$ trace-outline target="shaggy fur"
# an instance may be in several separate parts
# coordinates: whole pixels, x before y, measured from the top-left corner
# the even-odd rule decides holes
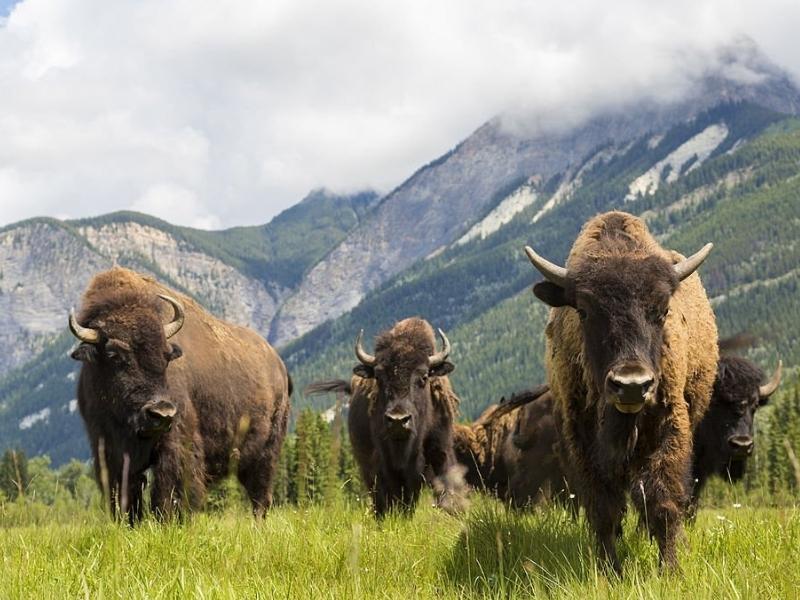
[[[289,411],[289,377],[279,355],[256,332],[215,318],[188,297],[157,283],[153,279],[120,267],[96,275],[85,290],[78,322],[102,332],[99,345],[81,344],[72,356],[83,362],[78,387],[78,403],[92,449],[98,482],[110,496],[112,511],[119,502],[133,523],[142,516],[145,470],[152,469],[152,508],[159,516],[168,516],[183,505],[200,506],[207,487],[225,477],[232,467],[248,493],[255,514],[262,514],[272,503],[272,480],[287,426]],[[172,307],[155,295],[166,294],[178,299],[186,310],[184,327],[167,342],[162,325],[172,319]],[[171,403],[178,411],[167,426],[153,428],[145,409],[155,401]]]
[[[697,272],[678,283],[671,267],[683,257],[660,248],[640,219],[626,213],[610,212],[589,220],[572,247],[567,263],[570,280],[561,293],[561,305],[554,301],[547,329],[547,362],[550,387],[555,400],[554,414],[562,442],[563,462],[573,466],[578,492],[598,541],[602,556],[619,572],[620,567],[615,548],[629,492],[651,535],[657,540],[663,565],[677,566],[676,541],[681,534],[682,516],[687,501],[692,451],[692,431],[708,408],[717,364],[717,332],[713,313]],[[615,354],[631,351],[624,340],[632,332],[652,342],[634,349],[641,360],[650,362],[657,377],[655,398],[637,414],[622,414],[603,398],[605,371]],[[583,322],[576,308],[592,311],[582,301],[602,306],[601,318],[591,316]],[[536,285],[534,292],[542,299],[554,284],[546,283]]]
[[[453,421],[458,411],[458,400],[446,375],[453,367],[449,362],[431,371],[428,366],[428,359],[435,351],[433,330],[427,322],[418,318],[410,318],[399,322],[391,329],[378,336],[375,345],[376,367],[357,365],[351,383],[352,397],[348,418],[349,432],[355,457],[371,495],[376,516],[380,517],[393,507],[408,512],[413,511],[423,485],[427,480],[439,491],[437,501],[443,508],[456,510],[462,507],[461,482],[452,447]],[[398,437],[387,423],[387,415],[402,409],[409,417],[408,428]]]
[[[473,488],[486,490],[517,508],[529,506],[543,498],[560,499],[569,493],[560,467],[557,449],[557,434],[552,417],[553,399],[545,386],[532,392],[528,390],[511,397],[524,396],[527,402],[510,412],[497,416],[503,403],[489,406],[472,425],[456,425],[454,446],[458,460],[467,468],[466,479]]]
[[[746,359],[733,356],[722,356],[720,360],[711,403],[694,436],[694,455],[692,467],[693,486],[690,503],[690,512],[692,516],[696,513],[698,498],[709,476],[718,475],[734,482],[739,481],[743,476],[749,453],[735,453],[728,442],[732,436],[746,436],[753,440],[754,430],[754,417],[757,410],[768,402],[769,396],[761,397],[759,389],[765,378],[764,372],[754,363]]]

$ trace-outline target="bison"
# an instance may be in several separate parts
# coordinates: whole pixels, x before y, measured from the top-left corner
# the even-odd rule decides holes
[[[79,315],[69,314],[69,330],[81,342],[71,357],[82,362],[77,397],[93,455],[97,479],[115,515],[118,508],[133,523],[143,518],[145,471],[152,470],[151,506],[161,518],[180,513],[183,506],[200,506],[207,487],[225,477],[233,466],[258,516],[272,505],[272,480],[288,422],[291,383],[284,364],[272,347],[253,331],[215,318],[191,299],[131,270],[117,268],[95,275],[84,294]]]
[[[558,437],[552,416],[553,398],[546,385],[515,394],[508,400],[488,407],[474,423],[468,425],[458,424],[455,431],[455,447],[457,459],[467,468],[465,476],[467,483],[475,489],[485,489],[517,509],[529,506],[541,498],[566,499],[569,493],[559,460]]]
[[[694,440],[694,455],[692,467],[693,486],[689,508],[691,516],[696,512],[699,496],[708,478],[716,474],[734,482],[742,479],[747,459],[754,449],[754,416],[759,407],[764,406],[780,384],[782,365],[781,361],[767,383],[761,383],[765,377],[764,372],[754,363],[746,359],[734,356],[724,356],[719,359],[718,371],[709,408],[696,430]]]
[[[399,322],[376,338],[374,356],[367,353],[362,346],[363,329],[356,338],[355,351],[358,361],[351,384],[352,396],[348,418],[348,428],[355,459],[372,498],[375,515],[379,518],[394,508],[407,513],[413,512],[424,482],[429,481],[438,493],[437,502],[442,508],[460,509],[463,482],[453,453],[453,422],[458,410],[458,401],[447,376],[455,367],[448,359],[450,344],[444,333],[438,330],[444,347],[436,352],[433,331],[429,323],[419,318],[409,318]]]
[[[545,279],[533,287],[535,296],[552,307],[546,330],[548,375],[565,463],[571,465],[578,494],[596,537],[601,561],[622,572],[615,548],[629,493],[651,536],[657,540],[662,567],[677,568],[676,541],[682,533],[682,522],[688,497],[692,455],[692,433],[706,411],[711,396],[718,358],[716,320],[696,270],[713,248],[710,243],[688,259],[659,246],[641,219],[623,212],[613,211],[594,217],[584,225],[569,254],[566,267],[554,265],[526,246],[528,258]]]

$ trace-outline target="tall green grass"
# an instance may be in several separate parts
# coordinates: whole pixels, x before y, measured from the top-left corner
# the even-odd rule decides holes
[[[596,567],[590,534],[583,521],[575,521],[561,509],[547,508],[524,514],[511,511],[491,499],[476,497],[468,514],[453,518],[430,506],[427,495],[413,518],[391,517],[378,524],[363,504],[339,502],[329,506],[279,507],[257,522],[237,506],[220,513],[198,513],[183,523],[160,524],[150,519],[135,529],[111,522],[97,510],[70,513],[28,514],[24,504],[5,505],[0,513],[0,598],[461,598],[502,598],[521,597],[568,598],[800,598],[800,509],[733,508],[703,510],[689,528],[680,552],[681,572],[670,575],[660,574],[656,549],[637,528],[633,516],[628,517],[620,547],[625,575],[620,579]]]

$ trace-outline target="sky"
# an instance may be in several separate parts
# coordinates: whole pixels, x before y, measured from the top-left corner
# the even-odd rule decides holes
[[[209,229],[263,223],[319,186],[343,193],[369,188],[387,192],[427,162],[441,155],[494,115],[508,114],[530,134],[543,124],[572,123],[620,103],[629,104],[643,98],[666,101],[678,98],[703,71],[716,63],[719,49],[748,37],[796,79],[800,78],[800,1],[779,0],[690,0],[577,0],[499,1],[495,0],[319,1],[119,0],[0,0],[0,226],[40,214],[71,219],[132,208],[178,224]]]

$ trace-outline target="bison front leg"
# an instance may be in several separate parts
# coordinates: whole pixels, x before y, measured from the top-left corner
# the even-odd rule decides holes
[[[180,516],[190,508],[196,508],[201,505],[205,495],[205,473],[202,452],[197,438],[191,443],[182,444],[173,439],[161,448],[152,469],[153,475],[151,498],[152,510],[159,519],[165,520],[175,516]]]
[[[674,571],[678,566],[676,542],[682,535],[682,521],[686,505],[686,485],[689,477],[692,443],[688,420],[684,424],[680,419],[672,418],[665,423],[665,433],[659,446],[649,459],[638,477],[634,479],[631,496],[647,527],[649,534],[658,542],[661,566]]]
[[[622,522],[625,512],[625,496],[620,486],[606,485],[593,485],[590,493],[581,494],[582,499],[584,500],[587,518],[591,527],[595,533],[600,561],[604,566],[610,566],[619,576],[623,572],[616,550],[616,543],[622,532]]]

